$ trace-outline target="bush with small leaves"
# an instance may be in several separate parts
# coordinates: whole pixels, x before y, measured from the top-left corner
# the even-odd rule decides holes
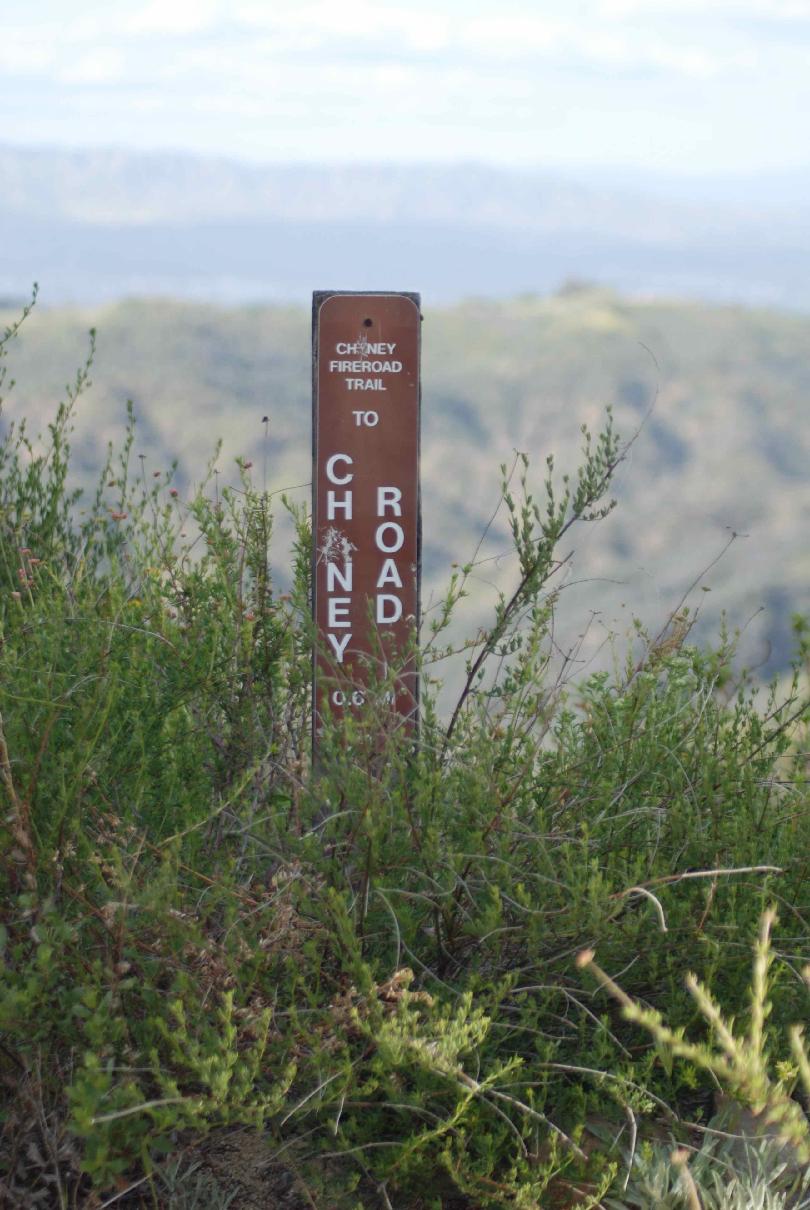
[[[774,1069],[787,1081],[800,1059],[782,1042],[784,1026],[806,1013],[806,990],[797,972],[810,956],[809,819],[800,682],[765,704],[744,678],[734,691],[729,642],[707,651],[689,644],[692,616],[679,608],[657,634],[636,633],[612,672],[574,676],[576,652],[559,654],[554,630],[569,540],[610,508],[610,481],[624,453],[609,418],[595,439],[584,433],[581,469],[559,481],[551,461],[538,499],[522,455],[502,483],[514,544],[514,587],[497,602],[490,626],[452,652],[447,630],[476,566],[460,567],[422,634],[423,702],[419,745],[380,722],[388,681],[370,687],[368,704],[341,734],[326,720],[318,768],[311,767],[310,531],[306,511],[290,502],[296,532],[290,558],[274,562],[271,500],[242,461],[230,486],[213,474],[188,493],[135,457],[132,415],[119,452],[111,451],[89,502],[70,491],[70,433],[74,411],[89,380],[91,355],[41,441],[10,423],[0,433],[0,1074],[0,1189],[11,1205],[88,1206],[206,1195],[202,1173],[177,1176],[190,1139],[198,1157],[209,1133],[235,1128],[259,1131],[273,1161],[290,1165],[315,1206],[600,1206],[642,1179],[640,1143],[629,1165],[590,1129],[595,1120],[634,1124],[639,1140],[678,1119],[708,1121],[718,1072],[700,1049],[677,1063],[662,1036],[645,1037],[599,989],[583,989],[572,955],[593,947],[648,1023],[665,1020],[675,1039],[693,1025],[699,1007],[680,981],[684,958],[733,1015],[754,1014],[738,955],[764,905],[774,896],[793,930],[770,963]],[[457,699],[440,711],[431,669],[453,658],[463,664]],[[0,362],[13,345],[13,329],[0,342]]]

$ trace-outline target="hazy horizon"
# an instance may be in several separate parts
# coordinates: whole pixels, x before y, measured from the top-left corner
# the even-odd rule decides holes
[[[643,171],[571,172],[478,164],[253,164],[237,158],[157,151],[35,149],[0,143],[0,243],[0,297],[21,299],[38,280],[43,302],[91,304],[118,297],[155,295],[221,302],[304,301],[313,290],[332,283],[346,289],[419,289],[430,306],[473,296],[509,297],[525,293],[549,294],[571,279],[585,280],[638,297],[668,296],[805,311],[810,309],[810,212],[804,199],[810,187],[810,170],[768,180],[766,195],[718,175],[708,183]]]
[[[636,163],[627,161],[569,160],[559,162],[547,159],[508,162],[483,155],[414,154],[405,158],[377,156],[347,160],[344,156],[323,154],[317,158],[305,155],[253,156],[234,149],[199,150],[183,145],[138,145],[112,139],[108,142],[84,141],[79,137],[69,140],[47,139],[36,141],[16,138],[13,132],[2,132],[0,148],[33,154],[128,155],[143,157],[166,157],[224,163],[252,169],[317,168],[350,167],[354,169],[476,168],[517,175],[553,174],[561,178],[599,180],[616,184],[645,181],[662,183],[679,182],[697,186],[719,182],[759,181],[764,184],[772,178],[810,177],[810,148],[802,158],[765,167],[742,164],[731,167],[721,164],[699,166],[677,163],[665,166]]]
[[[810,165],[804,118],[810,107],[810,0],[581,0],[381,0],[344,7],[331,0],[304,0],[295,8],[270,0],[35,0],[6,18],[0,49],[0,95],[5,121],[0,153],[0,295],[17,298],[39,279],[45,302],[84,302],[151,293],[224,302],[300,299],[327,282],[359,290],[381,283],[422,291],[430,302],[553,290],[574,276],[638,296],[673,296],[807,311],[810,304]]]

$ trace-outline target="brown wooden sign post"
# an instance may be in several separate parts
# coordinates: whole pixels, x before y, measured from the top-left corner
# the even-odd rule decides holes
[[[313,608],[318,640],[314,664],[314,745],[317,753],[319,729],[327,712],[338,721],[365,704],[367,688],[393,671],[396,679],[387,703],[381,703],[386,731],[392,724],[415,732],[418,702],[417,671],[407,651],[412,650],[419,623],[421,535],[419,467],[420,417],[420,299],[416,293],[316,292],[313,297]]]

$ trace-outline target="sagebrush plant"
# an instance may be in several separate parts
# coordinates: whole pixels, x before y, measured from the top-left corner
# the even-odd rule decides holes
[[[810,1205],[807,1177],[797,1177],[772,1146],[745,1139],[742,1143],[709,1136],[708,1140],[692,1152],[663,1145],[642,1144],[626,1161],[628,1172],[618,1184],[618,1192],[603,1199],[606,1210],[674,1210],[761,1210],[806,1210]]]
[[[515,545],[515,590],[499,602],[490,628],[452,653],[446,635],[473,564],[460,568],[423,634],[424,689],[419,750],[392,728],[380,753],[379,685],[343,735],[326,723],[317,771],[310,767],[310,543],[307,513],[291,503],[296,529],[292,555],[278,573],[271,560],[272,500],[241,462],[234,486],[219,488],[214,470],[196,491],[179,491],[170,468],[153,468],[135,454],[133,417],[87,502],[70,489],[70,434],[75,408],[92,372],[90,357],[41,441],[8,422],[0,435],[0,793],[2,797],[1,1196],[15,1206],[167,1205],[167,1174],[188,1171],[203,1189],[205,1135],[239,1126],[262,1132],[271,1158],[290,1163],[317,1206],[600,1206],[622,1176],[623,1144],[599,1143],[593,1124],[635,1122],[639,1133],[711,1116],[712,1073],[694,1062],[676,1065],[598,992],[584,991],[573,957],[590,946],[632,999],[662,1013],[675,1032],[695,1024],[696,1005],[680,981],[684,958],[732,1015],[747,1012],[747,980],[738,958],[765,904],[775,897],[791,928],[773,965],[773,1037],[807,1010],[798,969],[808,958],[808,813],[798,687],[762,707],[752,685],[729,691],[729,645],[706,651],[688,644],[690,619],[679,611],[658,635],[636,634],[631,656],[613,672],[574,678],[574,655],[556,659],[554,622],[570,532],[603,516],[622,451],[609,415],[601,435],[584,437],[581,469],[558,487],[551,463],[538,501],[522,456],[502,487]],[[436,708],[436,660],[466,660],[460,693],[447,713]],[[197,1146],[202,1170],[183,1160]]]
[[[633,1001],[596,963],[592,951],[585,951],[578,956],[578,966],[593,970],[599,984],[622,1006],[624,1018],[646,1029],[665,1053],[675,1059],[684,1059],[715,1077],[717,1084],[751,1109],[780,1142],[793,1148],[802,1162],[810,1163],[810,1124],[799,1103],[791,1097],[797,1081],[803,1087],[804,1099],[810,1099],[810,1063],[801,1025],[793,1025],[788,1032],[793,1062],[775,1073],[771,1071],[766,1024],[774,1006],[770,998],[769,976],[774,959],[771,931],[778,915],[772,906],[762,916],[756,950],[750,994],[749,1025],[746,1034],[736,1033],[733,1019],[727,1019],[710,991],[692,973],[686,976],[686,985],[713,1036],[710,1042],[692,1041],[685,1037],[683,1029],[672,1029],[658,1010],[647,1008]],[[810,968],[808,964],[801,975],[810,986]]]

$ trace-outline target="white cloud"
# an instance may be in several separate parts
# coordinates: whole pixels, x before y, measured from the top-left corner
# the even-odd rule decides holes
[[[808,90],[804,30],[788,23],[810,20],[810,0],[499,0],[423,0],[298,0],[48,0],[28,0],[0,37],[0,103],[32,106],[14,137],[25,140],[24,129],[66,131],[107,141],[206,146],[215,151],[267,146],[267,139],[328,138],[338,154],[357,154],[367,138],[371,153],[393,128],[410,148],[446,146],[453,156],[464,146],[497,148],[497,155],[537,156],[541,130],[570,156],[585,160],[609,156],[615,141],[621,159],[639,155],[640,140],[623,133],[651,123],[680,140],[679,130],[711,132],[713,157],[722,140],[745,147],[749,133],[739,115],[755,105],[769,131],[776,130],[797,161],[806,155],[801,119]],[[760,37],[758,21],[771,22],[767,37]]]
[[[579,62],[620,71],[657,70],[696,78],[708,78],[727,69],[749,65],[755,58],[737,46],[701,44],[692,34],[682,38],[664,37],[654,28],[637,23],[618,29],[616,23],[585,20],[558,20],[529,16],[512,20],[491,17],[472,20],[461,27],[459,35],[460,45],[490,59],[508,59],[525,62],[539,58],[552,64],[575,65]]]
[[[610,68],[633,71],[657,70],[695,78],[707,79],[728,70],[749,66],[755,61],[753,54],[740,49],[703,45],[693,41],[666,39],[653,32],[626,31],[589,32],[580,36],[576,49],[588,61]]]
[[[425,12],[398,5],[380,5],[361,1],[350,6],[321,0],[290,8],[243,0],[228,11],[233,21],[256,29],[283,42],[284,46],[319,47],[329,44],[360,45],[375,43],[395,53],[400,49],[428,53],[435,52],[450,44],[453,25],[450,17],[434,11]]]
[[[150,2],[130,13],[122,13],[120,23],[121,32],[127,35],[149,35],[188,36],[201,33],[213,27],[227,12],[219,0],[150,0]]]
[[[358,0],[351,6],[331,0],[305,0],[298,7],[268,0],[152,0],[135,4],[129,0],[111,0],[102,8],[84,8],[74,19],[17,27],[0,42],[0,64],[19,75],[51,71],[55,63],[62,82],[76,85],[118,79],[127,67],[136,77],[167,76],[173,65],[179,76],[201,50],[212,75],[209,85],[225,81],[223,62],[235,46],[247,70],[261,51],[268,67],[284,60],[304,69],[320,70],[324,62],[353,62],[372,55],[389,72],[406,61],[440,59],[447,67],[474,62],[498,73],[507,62],[530,70],[539,62],[572,70],[586,65],[621,72],[651,71],[704,79],[756,63],[761,51],[753,36],[714,29],[710,38],[696,11],[706,12],[704,0],[673,0],[581,0],[575,15],[558,0],[539,15],[523,0],[495,15],[472,8],[452,18],[450,0],[438,0],[430,10],[419,0],[411,6]],[[714,0],[713,22],[744,10],[786,13],[801,10],[810,14],[810,0]],[[692,10],[692,19],[672,25],[666,18]]]
[[[575,23],[534,16],[526,15],[475,18],[463,23],[459,32],[459,42],[462,46],[497,54],[507,53],[521,55],[550,51],[560,46],[575,34],[577,27]]]
[[[61,68],[58,73],[59,80],[65,84],[94,85],[117,83],[125,77],[125,61],[123,53],[118,48],[106,47],[97,47],[92,50],[71,58]]]
[[[733,22],[754,18],[761,18],[776,21],[810,20],[810,0],[708,0],[661,0],[596,0],[595,13],[609,20],[625,20],[631,17],[653,22],[660,17],[687,17],[693,21],[695,16],[710,21],[724,21]]]
[[[0,40],[0,70],[14,76],[38,75],[50,70],[55,62],[55,52],[52,45],[28,31],[11,30],[7,29]]]

